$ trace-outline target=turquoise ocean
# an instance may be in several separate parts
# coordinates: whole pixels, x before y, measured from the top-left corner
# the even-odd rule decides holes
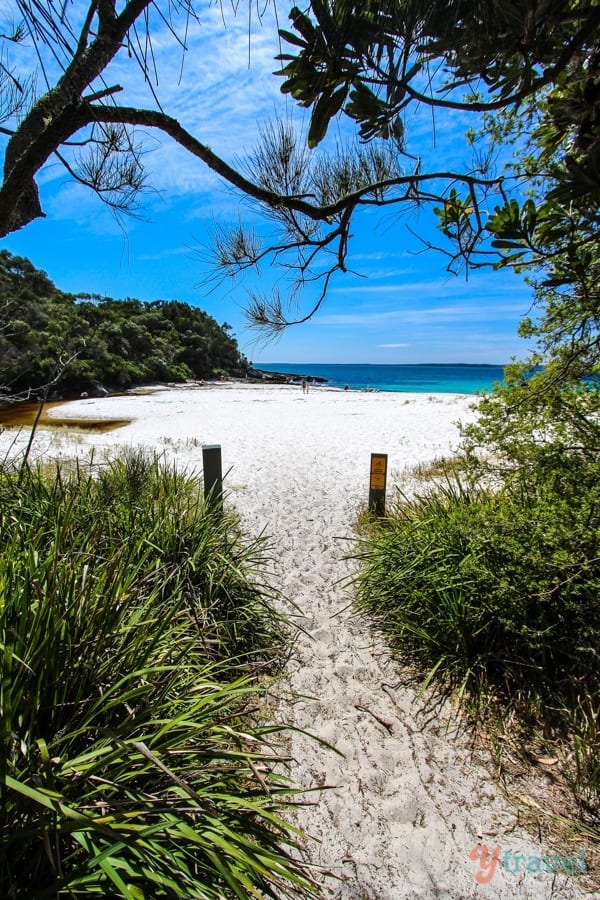
[[[286,374],[325,378],[329,387],[345,388],[356,390],[372,390],[398,392],[474,394],[492,388],[493,383],[503,381],[503,366],[497,365],[436,364],[402,365],[276,363],[253,363],[257,369]]]

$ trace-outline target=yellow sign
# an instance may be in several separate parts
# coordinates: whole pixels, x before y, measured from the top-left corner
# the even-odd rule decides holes
[[[371,474],[378,473],[385,474],[386,470],[387,462],[387,457],[381,456],[372,455],[371,460]]]
[[[381,517],[385,516],[385,499],[386,483],[387,463],[388,455],[381,453],[371,453],[370,470],[369,505],[369,511],[376,516]]]

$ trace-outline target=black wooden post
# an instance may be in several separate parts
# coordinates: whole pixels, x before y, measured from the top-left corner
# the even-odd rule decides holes
[[[223,497],[221,447],[220,445],[203,445],[202,450],[203,461],[204,493],[205,499],[210,499],[221,512],[223,508]]]
[[[379,517],[385,517],[385,500],[387,468],[387,462],[388,458],[387,454],[381,454],[371,453],[369,495],[369,511]]]

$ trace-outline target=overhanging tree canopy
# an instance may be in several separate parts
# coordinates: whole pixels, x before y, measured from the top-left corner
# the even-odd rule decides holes
[[[217,263],[231,275],[265,261],[284,261],[298,273],[298,284],[321,280],[321,289],[314,307],[295,321],[308,319],[323,301],[332,273],[346,268],[351,222],[359,208],[372,205],[403,208],[429,204],[437,212],[451,271],[461,266],[498,265],[548,267],[552,285],[571,284],[578,292],[589,293],[590,262],[597,240],[600,193],[600,70],[599,10],[594,2],[558,3],[428,2],[424,0],[360,3],[314,0],[305,13],[295,6],[289,14],[293,30],[280,31],[289,51],[280,55],[283,90],[312,111],[307,144],[315,148],[324,137],[333,118],[342,112],[356,123],[361,145],[324,160],[307,158],[285,127],[268,131],[250,163],[253,180],[276,193],[307,196],[326,217],[300,214],[283,202],[269,213],[283,228],[282,238],[261,244],[255,232],[236,227],[232,233],[217,236]],[[473,148],[472,164],[456,172],[425,164],[411,133],[412,122],[425,109],[435,119],[460,113]],[[280,330],[290,324],[285,304],[277,291],[270,297],[254,296],[250,317],[259,326]],[[516,147],[509,169],[496,173],[493,156],[501,145],[505,161]]]
[[[600,158],[599,7],[593,0],[447,2],[425,0],[313,1],[305,13],[295,6],[290,12],[292,30],[281,33],[291,52],[280,55],[283,90],[312,111],[308,143],[317,146],[333,117],[342,110],[357,123],[362,146],[339,150],[332,158],[310,158],[283,124],[267,129],[245,172],[218,156],[155,102],[147,108],[121,103],[122,87],[104,78],[109,65],[120,53],[134,56],[146,75],[151,67],[153,21],[164,21],[183,52],[186,21],[197,13],[189,0],[91,0],[79,4],[52,0],[13,0],[14,26],[0,35],[3,52],[0,62],[0,127],[8,135],[0,194],[0,237],[42,215],[35,178],[53,155],[78,179],[119,210],[131,206],[144,180],[137,127],[162,131],[266,210],[280,230],[275,242],[265,242],[242,227],[216,236],[216,263],[229,274],[257,265],[262,260],[286,261],[302,281],[317,279],[322,287],[316,306],[323,300],[332,272],[345,269],[352,216],[362,206],[437,204],[443,232],[454,241],[453,257],[477,265],[482,236],[494,234],[497,250],[508,251],[511,263],[544,260],[571,229],[593,241],[597,227]],[[455,110],[472,115],[474,132],[484,123],[488,136],[519,134],[524,144],[537,128],[536,152],[514,170],[511,182],[519,192],[536,182],[543,202],[525,204],[509,195],[507,177],[489,172],[479,152],[471,167],[458,171],[426,168],[414,152],[406,123],[413,111],[425,107],[441,114]],[[63,66],[59,78],[40,94],[12,63],[24,37],[50,49]],[[258,323],[283,328],[289,320],[277,295],[268,301],[256,297],[251,313]],[[76,169],[64,150],[73,139],[89,150]],[[487,213],[495,201],[498,209],[490,219]]]

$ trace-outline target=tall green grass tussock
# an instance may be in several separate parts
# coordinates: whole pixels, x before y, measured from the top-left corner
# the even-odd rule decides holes
[[[491,699],[498,709],[517,712],[522,723],[543,728],[568,740],[575,758],[573,788],[595,822],[600,822],[598,803],[600,796],[600,653],[600,488],[598,465],[561,466],[555,460],[553,470],[536,479],[532,472],[520,471],[494,490],[455,474],[412,500],[402,499],[385,520],[371,523],[355,552],[362,565],[355,581],[357,613],[368,618],[390,643],[399,658],[420,670],[427,684],[455,692],[480,712]]]
[[[276,669],[285,640],[285,627],[259,577],[265,565],[264,546],[242,540],[231,518],[204,504],[196,480],[134,452],[93,477],[81,468],[68,475],[23,469],[21,476],[3,471],[0,480],[1,797],[0,896],[8,898],[101,897],[147,898],[304,897],[313,894],[313,885],[296,852],[296,834],[283,817],[295,799],[270,742],[278,727],[260,724],[260,674]]]

